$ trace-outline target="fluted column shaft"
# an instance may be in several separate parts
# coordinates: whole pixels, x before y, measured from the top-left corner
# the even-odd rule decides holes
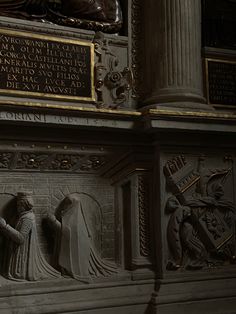
[[[147,23],[145,27],[146,69],[147,94],[145,103],[150,104],[186,103],[198,103],[200,104],[205,102],[203,95],[202,78],[201,43],[201,0],[149,0],[149,5],[146,6],[146,19]]]

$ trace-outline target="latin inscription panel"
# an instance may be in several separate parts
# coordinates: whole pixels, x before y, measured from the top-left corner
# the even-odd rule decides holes
[[[236,106],[236,62],[227,61],[221,60],[210,59],[206,59],[207,76],[207,80],[208,102],[211,104],[216,104],[230,106]]]
[[[93,101],[94,99],[93,77],[94,49],[93,44],[79,41],[56,37],[47,36],[23,32],[7,31],[0,30],[0,93],[3,94],[27,97],[53,98],[58,100]]]

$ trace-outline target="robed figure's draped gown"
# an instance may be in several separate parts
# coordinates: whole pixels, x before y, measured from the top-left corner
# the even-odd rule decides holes
[[[60,17],[68,17],[96,21],[106,22],[110,23],[122,21],[122,15],[120,5],[118,0],[14,0],[16,1],[8,0],[0,0],[0,14],[9,16],[30,18],[31,17],[38,17],[47,18],[49,12],[53,14],[59,14]]]
[[[18,0],[14,1],[8,0],[0,0],[0,8],[4,10],[5,9],[11,10],[9,9],[15,10],[20,9],[24,7],[27,1],[25,0]]]
[[[55,270],[54,268],[49,265],[43,256],[41,251],[39,245],[36,228],[36,222],[34,213],[32,211],[28,211],[21,214],[16,224],[15,228],[13,228],[8,225],[7,231],[10,242],[8,248],[8,252],[6,260],[5,269],[6,275],[9,279],[14,280],[25,280],[34,281],[53,278],[60,277],[60,273]]]
[[[117,22],[122,20],[121,8],[118,0],[67,0],[62,2],[62,13],[65,15],[77,18],[100,21],[111,22]]]
[[[59,0],[17,0],[13,1],[9,0],[0,0],[0,14],[12,16],[17,17],[21,17],[28,18],[32,16],[46,16],[47,14],[47,8],[49,5],[53,7],[54,5],[58,5],[58,1],[62,2]]]
[[[58,253],[58,263],[63,272],[78,280],[87,282],[90,281],[91,277],[106,276],[116,273],[116,266],[102,259],[96,249],[93,243],[87,222],[86,221],[85,213],[78,195],[72,194],[65,199],[67,204],[61,214],[61,223],[57,220],[54,221],[54,226],[57,230],[56,234],[56,238]]]

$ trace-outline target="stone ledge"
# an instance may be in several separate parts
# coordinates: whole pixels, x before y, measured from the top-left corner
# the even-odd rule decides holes
[[[0,288],[0,312],[6,314],[15,313],[22,314],[28,313],[32,314],[51,313],[115,313],[131,313],[129,308],[132,308],[133,313],[143,313],[149,302],[151,294],[154,288],[154,280],[133,281],[124,281],[113,283],[101,283],[85,285],[76,283],[77,282],[70,279],[66,280],[37,283],[21,283],[17,285],[5,286]],[[141,307],[142,310],[135,311],[136,306]],[[1,293],[2,288],[5,293]]]
[[[200,314],[198,313],[207,314],[215,313],[220,314],[231,314],[235,313],[234,309],[236,308],[236,283],[235,278],[233,275],[232,278],[210,279],[195,280],[190,282],[172,282],[168,280],[159,280],[159,287],[157,292],[152,295],[152,314],[176,313],[175,314],[183,313]]]

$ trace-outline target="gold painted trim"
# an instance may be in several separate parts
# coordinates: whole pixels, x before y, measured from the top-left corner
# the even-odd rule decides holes
[[[56,109],[69,110],[78,111],[84,113],[90,113],[111,114],[115,115],[132,116],[139,116],[143,115],[139,112],[130,110],[125,110],[107,109],[101,108],[102,109],[88,107],[65,105],[55,104],[51,104],[31,102],[26,102],[12,101],[0,99],[0,105],[21,106],[23,107],[40,108]]]
[[[216,62],[220,62],[232,64],[236,64],[236,61],[228,60],[217,58],[205,58],[205,60],[210,61]]]
[[[235,102],[235,106],[231,105],[226,105],[219,103],[211,103],[210,100],[209,83],[209,69],[208,65],[209,61],[212,62],[219,62],[227,64],[232,64],[236,65],[236,61],[222,59],[216,58],[205,58],[205,77],[206,83],[205,81],[206,95],[207,103],[213,106],[219,107],[220,106],[224,108],[234,108],[235,110],[236,104]]]
[[[217,246],[216,250],[217,249],[218,250],[219,249],[233,237],[233,234],[231,234],[226,240],[219,244],[221,245]]]
[[[200,176],[196,177],[192,182],[191,180],[191,183],[187,185],[187,186],[180,190],[181,193],[183,193],[189,189],[191,187],[197,182],[200,180]]]
[[[50,41],[69,44],[78,45],[83,46],[90,47],[90,64],[91,78],[90,76],[91,82],[91,97],[69,96],[57,94],[53,94],[36,92],[31,92],[19,90],[0,89],[1,94],[15,95],[26,96],[24,95],[35,97],[40,97],[50,99],[56,99],[72,101],[77,101],[96,102],[95,94],[94,73],[95,60],[94,57],[94,44],[92,43],[79,40],[69,39],[68,38],[38,34],[27,32],[11,30],[0,29],[0,34],[14,36],[18,36],[26,38],[34,39],[38,39],[46,41]]]
[[[173,110],[155,109],[149,109],[146,113],[145,111],[145,115],[150,115],[148,114],[159,116],[167,116],[190,117],[202,118],[215,119],[225,119],[236,120],[236,114],[231,113],[231,114],[222,113],[206,112],[202,111],[198,112],[192,111],[177,111]]]

